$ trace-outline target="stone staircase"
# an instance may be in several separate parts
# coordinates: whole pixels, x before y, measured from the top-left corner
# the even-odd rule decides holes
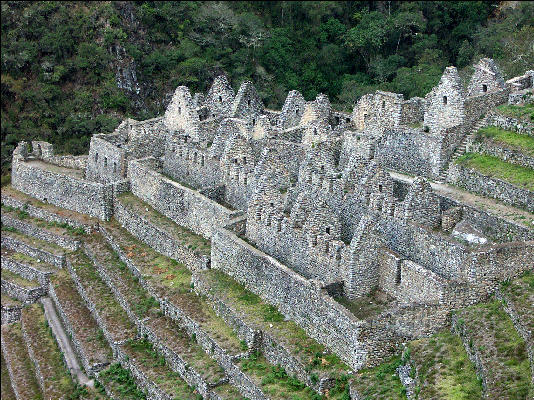
[[[467,134],[451,156],[447,164],[443,166],[441,172],[435,182],[442,183],[446,183],[449,167],[451,165],[460,157],[466,153],[467,148],[470,143],[472,143],[479,129],[480,129],[486,125],[486,118],[482,118],[475,124],[471,131]]]

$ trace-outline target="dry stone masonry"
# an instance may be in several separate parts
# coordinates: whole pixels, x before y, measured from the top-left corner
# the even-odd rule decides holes
[[[428,335],[448,324],[451,310],[482,301],[496,290],[500,281],[516,277],[534,264],[534,230],[436,192],[432,182],[445,173],[451,182],[534,213],[534,192],[486,177],[451,162],[455,153],[481,119],[486,123],[532,135],[532,124],[493,113],[495,106],[521,103],[533,91],[532,72],[505,82],[496,64],[486,57],[476,64],[470,81],[465,86],[456,68],[447,66],[439,83],[423,98],[404,99],[402,94],[379,91],[361,97],[350,114],[333,110],[327,95],[320,94],[309,102],[296,89],[289,93],[281,111],[266,110],[252,82],[243,82],[236,93],[225,76],[217,77],[206,95],[179,86],[163,116],[146,121],[124,120],[113,133],[93,135],[88,156],[55,156],[52,145],[45,142],[19,143],[13,154],[12,187],[46,203],[88,215],[105,222],[113,217],[132,235],[164,255],[186,264],[193,273],[194,290],[211,298],[218,311],[249,342],[261,348],[274,360],[285,360],[308,385],[322,392],[326,383],[313,383],[300,363],[286,357],[271,338],[241,321],[231,307],[210,294],[209,282],[198,275],[210,269],[220,270],[272,305],[355,370],[382,362],[402,341]],[[154,293],[167,317],[186,325],[186,330],[226,368],[229,380],[252,398],[264,398],[226,353],[164,296]],[[174,239],[171,231],[128,205],[121,195],[127,192],[148,205],[145,212],[159,213],[165,222],[178,225],[211,241],[211,256],[199,254]],[[156,398],[166,398],[129,359],[109,332],[103,331],[118,357]],[[387,299],[385,308],[372,315],[358,315],[350,310],[350,304],[379,293]],[[111,246],[148,291],[151,287],[118,245]],[[15,229],[35,236],[41,234],[3,214],[2,219]],[[532,167],[532,156],[505,153],[510,162]],[[69,260],[66,264],[85,301],[92,305]],[[67,249],[76,250],[81,243],[45,236]],[[61,268],[66,260],[33,251],[36,255]],[[1,244],[18,252],[23,245],[6,235]],[[8,321],[17,319],[17,307],[1,311]],[[153,341],[156,336],[142,321],[135,321]],[[400,180],[391,170],[415,176]],[[204,384],[199,390],[205,395],[212,389]],[[90,310],[101,325],[99,315],[94,306]],[[497,154],[488,143],[484,152]],[[110,241],[111,235],[101,226],[103,235]],[[8,199],[17,209],[22,205]]]

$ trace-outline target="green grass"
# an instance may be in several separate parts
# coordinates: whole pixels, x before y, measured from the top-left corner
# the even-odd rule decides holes
[[[3,353],[2,351],[1,358],[1,400],[16,400],[16,398],[12,388],[11,383],[9,376],[9,371],[8,373],[6,362],[5,362]]]
[[[38,304],[33,304],[23,310],[21,321],[25,331],[28,336],[27,340],[32,343],[34,355],[40,366],[44,378],[45,388],[44,394],[46,398],[60,398],[64,395],[67,396],[75,391],[75,385],[69,372],[64,363],[63,356],[56,342],[45,318],[42,306]]]
[[[477,377],[474,365],[470,361],[459,337],[453,334],[448,329],[428,338],[419,339],[408,344],[412,361],[417,367],[419,380],[415,398],[420,399],[434,398],[458,400],[482,399],[482,387],[481,382]]]
[[[403,400],[407,399],[405,389],[396,373],[396,368],[403,364],[401,356],[395,356],[376,367],[361,370],[356,374],[353,385],[361,396],[361,400]]]
[[[476,170],[482,174],[508,182],[519,187],[534,191],[534,169],[508,163],[503,161],[496,157],[492,156],[473,153],[467,153],[455,160],[457,163]]]
[[[498,112],[503,115],[504,115],[518,119],[530,121],[534,121],[534,103],[529,103],[522,106],[514,105],[507,105],[507,104],[497,107]]]
[[[99,373],[98,380],[104,385],[109,388],[115,393],[120,396],[121,399],[128,400],[145,400],[146,396],[136,385],[135,381],[129,370],[123,368],[119,363],[113,364],[105,370]],[[100,385],[95,382],[95,387],[100,387]]]
[[[269,398],[274,399],[300,400],[309,399],[318,400],[326,398],[318,394],[294,377],[290,376],[283,367],[269,364],[261,354],[256,353],[252,353],[249,358],[240,360],[241,369],[259,383],[260,388]],[[344,377],[337,386],[329,391],[328,399],[348,399],[348,388],[347,381],[349,380]]]
[[[489,138],[497,142],[502,143],[520,151],[527,155],[534,156],[534,137],[517,133],[512,131],[506,130],[494,126],[490,126],[480,129],[477,134],[477,137],[483,138],[481,137]]]

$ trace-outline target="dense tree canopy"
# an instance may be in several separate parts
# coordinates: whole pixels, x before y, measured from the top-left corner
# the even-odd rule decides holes
[[[349,110],[360,95],[379,88],[402,93],[408,97],[425,95],[438,80],[445,66],[457,65],[466,75],[472,62],[483,55],[495,58],[508,76],[518,75],[534,65],[534,4],[530,2],[516,4],[514,8],[505,8],[498,2],[393,2],[389,1],[333,2],[162,2],[141,1],[137,2],[2,2],[2,74],[1,79],[2,101],[2,170],[7,167],[11,151],[18,140],[42,139],[55,143],[60,150],[77,154],[87,151],[90,134],[112,131],[124,115],[139,119],[152,117],[162,112],[169,95],[177,85],[186,84],[195,92],[206,90],[216,75],[226,73],[236,88],[247,78],[253,81],[268,108],[279,108],[289,90],[299,89],[308,100],[321,92],[327,94],[337,108]],[[139,85],[139,91],[117,87],[117,73],[128,67],[133,68]]]

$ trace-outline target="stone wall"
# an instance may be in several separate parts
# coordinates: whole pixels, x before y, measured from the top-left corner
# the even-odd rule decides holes
[[[439,136],[428,134],[419,129],[395,129],[397,130],[386,131],[377,146],[375,155],[376,161],[388,168],[401,171],[411,174],[430,177],[439,175],[442,162],[440,155],[441,152],[442,140]]]
[[[507,204],[534,212],[534,192],[526,189],[515,186],[499,179],[486,176],[474,170],[458,164],[454,164],[449,168],[447,180],[448,182],[459,186],[467,190],[486,196],[500,200]]]
[[[142,121],[137,121],[129,120],[128,139],[128,154],[129,158],[138,158],[150,156],[156,157],[160,157],[164,154],[165,137],[168,130],[165,125],[163,117],[160,117]]]
[[[1,260],[2,262],[2,268],[4,268],[23,277],[23,278],[39,282],[42,286],[47,286],[49,281],[49,277],[53,272],[43,271],[39,270],[29,265],[15,260],[9,257],[2,256]]]
[[[232,211],[195,191],[167,178],[156,170],[153,164],[154,159],[147,159],[129,161],[128,176],[131,181],[131,187],[132,193],[178,224],[187,228],[209,239],[214,229],[225,224],[232,218],[242,213],[238,211]]]
[[[49,283],[48,288],[48,295],[50,296],[54,303],[55,308],[60,316],[62,324],[68,334],[71,341],[78,356],[79,357],[84,369],[89,376],[93,376],[99,371],[103,369],[108,364],[98,363],[91,363],[88,357],[85,352],[83,347],[80,343],[73,328],[58,299],[54,289],[54,285],[51,283]]]
[[[21,313],[22,307],[21,305],[5,305],[7,306],[2,305],[1,308],[1,323],[2,325],[9,324],[20,321],[21,317]]]
[[[4,205],[26,211],[30,216],[48,221],[49,222],[56,222],[60,224],[67,224],[76,228],[83,228],[87,232],[91,232],[95,226],[88,224],[82,224],[79,220],[59,215],[53,212],[47,211],[46,209],[34,206],[28,203],[25,203],[15,198],[5,194],[2,194],[1,200]]]
[[[46,288],[42,287],[35,287],[29,288],[17,285],[16,283],[2,279],[1,282],[1,291],[9,296],[22,302],[26,304],[30,304],[34,303],[41,297],[46,295]]]
[[[495,126],[507,130],[515,131],[520,134],[524,134],[534,136],[534,123],[531,123],[503,115],[493,111],[488,113],[487,120],[487,124]]]
[[[147,244],[155,250],[164,255],[186,265],[190,269],[194,270],[199,269],[205,269],[209,268],[210,261],[209,257],[197,254],[185,245],[178,241],[171,235],[141,216],[129,209],[119,201],[115,204],[115,212],[114,216],[121,225],[134,236]]]
[[[112,214],[112,186],[88,181],[64,174],[49,171],[32,164],[28,163],[17,157],[14,157],[12,167],[12,186],[16,189],[31,196],[54,205],[96,217],[103,220],[107,220]]]
[[[380,289],[396,299],[402,304],[439,304],[443,302],[444,292],[447,285],[447,281],[437,274],[412,261],[404,259],[399,255],[392,252],[384,248],[380,255],[380,262],[378,270],[379,276],[379,281],[378,285]]]
[[[487,93],[475,96],[469,97],[465,100],[465,124],[468,126],[472,126],[484,115],[489,111],[499,105],[507,103],[508,97],[510,90],[508,89],[502,89],[502,90],[490,93]]]

